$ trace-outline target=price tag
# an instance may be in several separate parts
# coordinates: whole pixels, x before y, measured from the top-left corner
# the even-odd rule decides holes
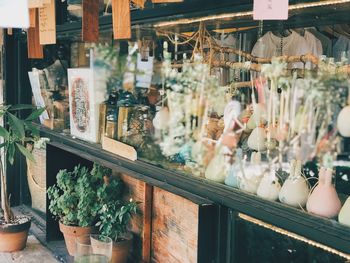
[[[288,18],[288,8],[289,4],[288,0],[254,0],[253,17],[254,20],[287,20]]]
[[[50,4],[44,4],[43,7],[39,8],[39,23],[40,43],[41,45],[54,44],[56,44],[56,31],[55,10],[55,0],[51,0]]]

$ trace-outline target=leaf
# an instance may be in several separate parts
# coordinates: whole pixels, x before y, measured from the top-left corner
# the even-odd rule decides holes
[[[30,131],[33,136],[34,137],[38,137],[40,136],[40,132],[38,127],[35,125],[33,125],[31,121],[26,121],[24,124],[27,130],[31,130]]]
[[[18,105],[10,106],[8,110],[11,111],[17,111],[22,110],[35,109],[36,107],[32,105],[28,104],[16,104]]]
[[[40,108],[40,109],[33,111],[26,119],[27,121],[31,121],[35,120],[41,116],[42,114],[46,109],[44,108]]]
[[[30,151],[20,144],[18,143],[16,143],[16,146],[19,150],[26,158],[35,163],[36,162],[34,157]]]
[[[25,133],[23,121],[22,121],[14,115],[8,112],[9,119],[9,123],[11,128],[13,132],[20,140],[24,139],[25,135]]]
[[[11,165],[13,165],[14,161],[15,147],[13,143],[10,143],[7,148],[7,158]]]
[[[4,138],[5,140],[9,140],[9,135],[10,137],[9,133],[4,127],[0,126],[0,136]]]

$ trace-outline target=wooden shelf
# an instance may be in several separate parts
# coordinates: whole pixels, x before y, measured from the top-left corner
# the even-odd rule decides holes
[[[207,199],[215,203],[232,209],[238,212],[243,213],[299,235],[338,250],[345,253],[350,254],[350,228],[340,224],[336,221],[312,215],[302,211],[277,202],[269,202],[258,197],[224,185],[215,183],[195,177],[179,175],[178,173],[161,168],[138,160],[133,162],[102,150],[100,145],[89,143],[75,139],[70,136],[58,133],[41,127],[41,133],[43,137],[47,137],[51,139],[50,145],[64,150],[88,160],[99,163],[115,170],[133,177],[152,185],[180,195],[188,192],[192,195],[198,196],[200,200]]]

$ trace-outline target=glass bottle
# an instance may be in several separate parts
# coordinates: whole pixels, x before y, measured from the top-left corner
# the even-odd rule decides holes
[[[106,131],[105,129],[106,136],[112,139],[117,139],[118,121],[118,111],[117,104],[118,96],[116,91],[112,91],[107,102],[106,125]]]

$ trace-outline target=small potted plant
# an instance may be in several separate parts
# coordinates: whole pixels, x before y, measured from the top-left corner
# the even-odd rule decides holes
[[[30,151],[26,148],[27,144],[34,143],[35,138],[39,137],[39,131],[31,122],[36,119],[42,114],[45,109],[37,109],[30,105],[24,105],[12,106],[0,105],[0,117],[3,117],[5,121],[3,126],[0,126],[0,134],[1,140],[0,149],[3,151],[0,155],[1,204],[2,213],[0,216],[0,252],[11,252],[21,250],[25,247],[31,222],[31,218],[24,216],[15,216],[10,207],[10,202],[7,190],[6,178],[4,168],[5,162],[7,161],[12,165],[15,159],[14,157],[16,152],[18,152],[30,160],[34,162],[34,158]],[[18,117],[19,110],[31,110],[31,114],[26,119],[22,119]]]
[[[137,211],[137,205],[138,203],[132,200],[125,202],[122,198],[123,182],[117,177],[110,177],[111,171],[108,169],[101,167],[100,173],[104,175],[104,183],[98,191],[98,195],[101,206],[99,213],[98,221],[96,225],[99,227],[100,234],[108,237],[113,240],[112,263],[126,263],[132,243],[132,234],[128,232],[128,226],[131,218]]]
[[[57,183],[48,189],[48,196],[50,200],[49,208],[54,217],[59,220],[60,229],[64,236],[67,249],[70,255],[74,257],[76,244],[76,238],[83,235],[87,235],[94,232],[94,224],[96,223],[97,213],[100,207],[97,201],[97,190],[101,184],[102,178],[97,176],[86,167],[76,166],[72,172],[65,170],[61,170],[57,175]]]

